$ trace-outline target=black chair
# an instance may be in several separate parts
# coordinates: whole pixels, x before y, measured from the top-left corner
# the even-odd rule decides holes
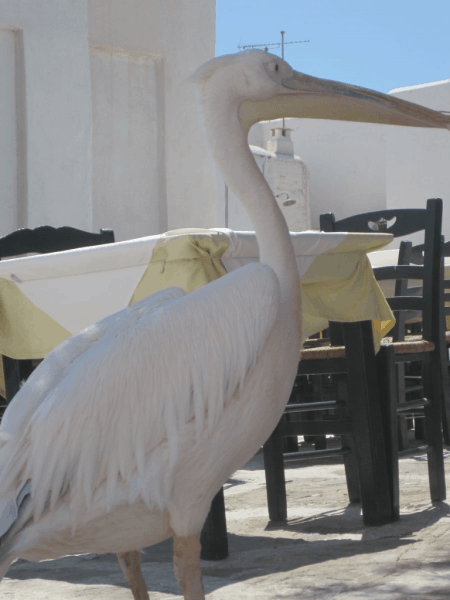
[[[443,282],[444,290],[444,300],[445,304],[444,309],[444,318],[445,340],[446,349],[444,359],[444,365],[446,362],[446,368],[443,368],[444,376],[444,380],[446,377],[446,382],[450,387],[450,363],[449,359],[450,341],[450,329],[447,325],[447,317],[450,317],[450,279],[445,279],[445,271],[444,273]],[[444,257],[450,257],[450,241],[444,243],[443,250],[443,263],[444,261]],[[447,419],[450,424],[450,408],[447,406]],[[443,264],[441,268],[445,270],[445,265]],[[450,441],[445,440],[447,444],[450,445]],[[421,251],[420,246],[417,250]]]
[[[421,373],[417,371],[417,363],[398,363],[396,367],[397,373],[397,400],[400,405],[407,400],[423,398],[423,390]],[[399,450],[409,449],[411,436],[415,437],[416,440],[423,439],[423,429],[421,425],[424,414],[420,406],[413,411],[401,411],[398,416],[398,440]],[[404,341],[407,335],[409,340],[412,333],[421,334],[421,311],[393,311],[396,319],[396,324],[389,334],[390,338],[395,342]],[[393,291],[383,290],[386,296],[394,296],[398,297],[409,296],[423,296],[423,285],[411,287],[408,279],[398,279],[394,281],[395,286]],[[401,241],[398,254],[397,266],[411,264],[412,252],[412,241]]]
[[[444,243],[444,239],[442,235],[442,250],[441,279],[443,286],[443,299],[444,305],[441,316],[442,320],[440,344],[441,374],[442,391],[441,402],[443,431],[445,444],[450,446],[450,390],[449,361],[448,352],[450,344],[450,333],[447,329],[446,324],[446,317],[450,315],[450,306],[444,306],[450,302],[450,293],[445,290],[450,290],[450,280],[445,280],[445,271],[444,258],[450,255],[450,242]],[[409,264],[424,265],[425,256],[424,255],[425,245],[421,244],[412,247]],[[410,326],[411,332],[416,334],[421,333],[422,323],[421,321]],[[408,295],[417,295],[421,288],[415,287],[408,287],[407,292]],[[408,389],[415,390],[414,385]],[[417,376],[412,376],[411,379],[417,379]]]
[[[315,402],[336,393],[333,377],[329,375],[309,375],[302,378],[303,380],[307,379],[309,384],[309,390],[302,389],[296,396],[312,396]],[[421,384],[417,385],[417,380],[422,378],[407,374],[405,370],[405,364],[397,364],[398,376],[398,403],[405,401],[407,395],[416,394],[422,390]],[[411,314],[404,311],[394,312],[396,323],[390,334],[394,341],[401,341],[405,339],[407,324],[412,317],[422,317],[417,313]],[[402,450],[408,447],[409,432],[414,429],[412,416],[401,413],[399,421],[399,448]],[[395,281],[394,296],[417,295],[421,294],[422,288],[412,288],[408,286],[408,280],[399,279]],[[401,241],[399,249],[397,265],[405,265],[411,263],[412,241]],[[326,345],[330,345],[329,330],[325,330],[323,338],[319,338],[317,334],[310,339],[306,340],[304,347],[314,347]],[[313,442],[316,450],[327,448],[326,436],[306,436],[305,440]],[[293,451],[298,451],[297,438],[287,439],[286,449]],[[315,413],[314,418],[320,417],[320,413]],[[289,420],[289,413],[285,418]],[[298,377],[297,382],[302,381]]]
[[[92,233],[69,227],[56,228],[49,226],[43,226],[33,229],[20,229],[0,238],[0,259],[9,258],[31,253],[41,254],[69,250],[83,247],[114,243],[114,232],[110,229],[101,229],[99,233]],[[3,355],[3,367],[5,380],[6,396],[5,403],[0,409],[2,415],[6,406],[12,399],[19,389],[22,382],[28,378],[34,368],[32,360],[17,360]]]
[[[296,391],[294,386],[293,396],[287,406],[283,417],[263,447],[269,516],[272,521],[284,521],[287,517],[287,506],[284,467],[285,461],[292,461],[343,456],[350,502],[361,502],[364,523],[368,525],[381,525],[392,521],[391,501],[389,479],[383,434],[382,417],[378,388],[378,381],[371,321],[342,324],[344,344],[302,349],[297,376],[333,374],[337,390],[337,394],[334,400],[306,402],[296,402]],[[295,436],[322,436],[327,435],[341,436],[341,447],[321,450],[284,452],[284,438]],[[335,419],[287,420],[289,415],[334,410],[337,414]],[[332,345],[334,341],[334,328],[330,327]]]
[[[378,211],[354,216],[336,221],[332,212],[321,216],[321,228],[328,231],[350,231],[367,232],[382,230],[399,237],[421,231],[425,231],[423,265],[402,265],[374,268],[376,280],[422,280],[423,295],[394,296],[386,299],[395,313],[406,311],[406,319],[411,311],[420,311],[422,315],[422,333],[420,337],[407,337],[403,340],[385,339],[377,357],[378,379],[382,404],[384,433],[388,458],[393,516],[399,516],[398,442],[397,417],[399,413],[423,407],[425,436],[428,464],[431,499],[437,501],[446,499],[441,416],[441,404],[443,396],[442,373],[442,352],[444,336],[443,321],[443,281],[441,227],[442,221],[442,199],[430,199],[425,209],[409,209]],[[398,403],[398,374],[395,366],[416,361],[422,362],[422,376],[423,398]]]

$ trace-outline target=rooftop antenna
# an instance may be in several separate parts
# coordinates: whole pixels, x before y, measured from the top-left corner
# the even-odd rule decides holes
[[[243,50],[250,48],[263,48],[267,52],[270,47],[281,47],[282,53],[282,58],[284,61],[284,48],[285,44],[289,44],[308,43],[309,40],[300,41],[286,42],[284,41],[284,37],[285,31],[281,31],[281,43],[260,44],[250,45],[238,46],[238,49]],[[285,120],[283,117],[283,131],[285,128]]]

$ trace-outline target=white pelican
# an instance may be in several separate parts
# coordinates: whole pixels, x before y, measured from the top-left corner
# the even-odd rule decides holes
[[[163,290],[99,322],[59,345],[38,367],[7,409],[0,430],[0,580],[17,557],[37,561],[69,554],[116,552],[136,600],[149,598],[140,569],[139,549],[174,536],[174,572],[186,600],[204,600],[199,565],[199,535],[213,498],[227,478],[256,453],[281,417],[294,381],[301,344],[299,278],[287,225],[246,144],[249,126],[262,119],[296,116],[448,128],[449,118],[431,110],[378,93],[300,74],[278,57],[259,51],[249,51],[213,59],[198,69],[192,78],[209,147],[227,182],[251,214],[259,245],[261,263],[246,266],[188,295],[178,287]]]

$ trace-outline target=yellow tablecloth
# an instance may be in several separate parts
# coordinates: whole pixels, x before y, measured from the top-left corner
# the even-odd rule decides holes
[[[258,248],[254,232],[236,232],[228,229],[194,230],[184,229],[156,236],[101,246],[2,261],[0,265],[0,353],[15,358],[42,358],[60,342],[96,321],[125,307],[156,291],[175,285],[189,292],[245,264],[258,260]],[[362,234],[303,232],[291,234],[296,254],[303,293],[303,332],[308,336],[327,327],[330,320],[345,321],[373,320],[376,344],[394,324],[393,316],[375,279],[366,253],[383,247],[393,239],[389,234]]]

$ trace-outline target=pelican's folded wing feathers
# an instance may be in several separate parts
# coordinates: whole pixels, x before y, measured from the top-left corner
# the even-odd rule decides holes
[[[21,388],[7,407],[0,425],[0,470],[3,463],[1,449],[5,442],[14,435],[21,435],[33,413],[67,374],[75,360],[88,350],[104,336],[109,330],[117,325],[127,311],[133,313],[133,305],[103,319],[60,343],[38,366],[29,377],[26,385]],[[159,308],[166,301],[186,295],[183,289],[176,287],[171,287],[157,292],[146,299],[146,308],[149,313]]]
[[[197,439],[211,432],[250,368],[255,363],[274,324],[279,304],[279,286],[275,273],[267,265],[255,263],[242,268],[183,297],[177,293],[154,309],[154,296],[144,299],[111,317],[107,327],[100,323],[91,330],[99,332],[98,340],[90,342],[85,350],[73,354],[71,362],[53,381],[49,393],[32,414],[22,436],[10,440],[10,458],[3,471],[0,486],[0,499],[7,486],[12,489],[29,479],[33,482],[34,514],[38,519],[48,499],[52,507],[61,495],[69,491],[73,522],[77,522],[90,504],[99,485],[107,483],[107,502],[110,508],[119,481],[138,491],[149,506],[163,505],[171,491],[163,486],[177,458],[177,442],[187,424],[194,422]],[[145,484],[153,460],[152,485]],[[26,393],[28,382],[20,392]]]

